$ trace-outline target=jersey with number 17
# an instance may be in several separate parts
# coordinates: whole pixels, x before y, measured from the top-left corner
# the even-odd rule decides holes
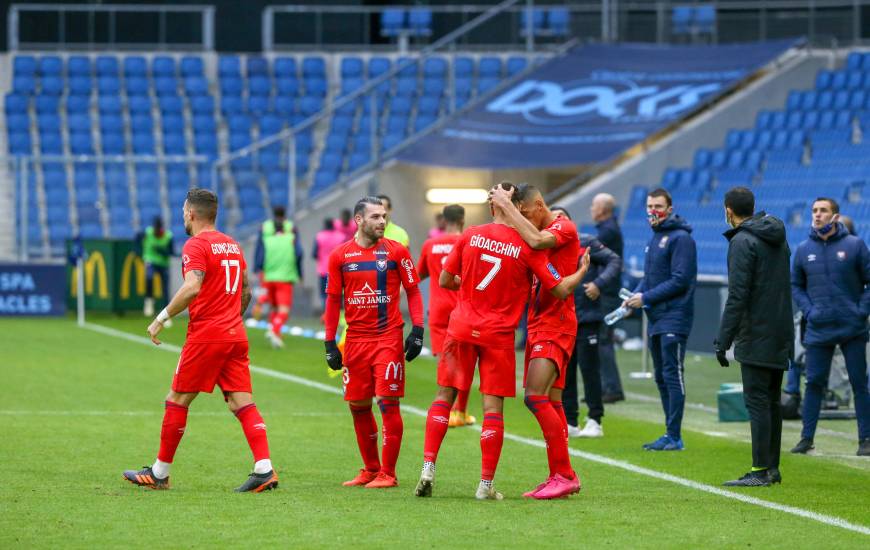
[[[204,277],[200,291],[189,305],[189,322],[186,343],[209,343],[247,341],[247,337],[241,315],[241,293],[246,264],[241,247],[234,239],[218,231],[203,231],[187,240],[183,248],[182,255],[182,274],[185,278],[190,271],[203,271]]]
[[[562,275],[548,262],[548,254],[544,251],[531,249],[515,229],[503,224],[491,223],[472,227],[465,231],[445,261],[443,268],[449,273],[460,276],[461,281],[457,305],[451,314],[448,329],[448,336],[460,341],[501,348],[512,348],[514,343],[514,333],[528,300],[533,275],[539,280],[544,291],[548,291],[559,284]]]

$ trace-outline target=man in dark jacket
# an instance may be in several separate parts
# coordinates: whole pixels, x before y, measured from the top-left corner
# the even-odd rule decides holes
[[[870,308],[870,254],[863,240],[850,234],[838,220],[839,207],[835,199],[819,198],[812,203],[813,224],[809,239],[800,244],[795,255],[791,283],[794,300],[802,312],[807,324],[803,342],[805,349],[806,388],[802,412],[803,426],[800,442],[792,449],[792,453],[805,453],[813,448],[813,441],[824,391],[827,386],[833,354],[837,345],[841,347],[854,397],[859,436],[858,456],[870,456],[870,401],[865,347],[869,338],[867,320]]]
[[[580,286],[574,292],[577,335],[574,353],[568,363],[562,400],[568,426],[568,435],[574,437],[603,437],[602,418],[604,414],[602,390],[601,365],[599,351],[600,326],[605,314],[601,304],[600,293],[591,291],[592,288],[605,288],[620,276],[622,263],[621,258],[605,246],[594,236],[587,234],[579,234],[581,246],[589,250],[590,258],[590,266]],[[588,408],[587,421],[583,429],[578,428],[579,407],[578,402],[577,371],[578,362],[583,382],[585,402]],[[568,213],[559,207],[553,207],[552,210],[561,212],[570,219]]]
[[[614,345],[614,333],[616,326],[601,323],[601,331],[598,345],[601,364],[602,399],[604,403],[614,403],[625,399],[616,360]],[[593,198],[590,208],[591,217],[596,223],[597,236],[601,243],[621,258],[624,253],[624,246],[622,233],[615,215],[615,201],[612,195],[605,193],[599,193]],[[611,282],[606,288],[596,288],[591,291],[600,291],[601,295],[600,304],[608,312],[618,308],[622,300],[617,296],[621,286],[621,272]]]
[[[762,212],[754,214],[755,201],[752,192],[744,187],[735,187],[726,193],[724,201],[727,222],[732,228],[723,234],[729,240],[728,259],[728,296],[724,309],[718,337],[714,344],[719,362],[724,367],[730,365],[725,352],[734,344],[734,356],[741,364],[744,400],[750,416],[753,464],[750,472],[739,479],[726,482],[725,486],[765,486],[781,481],[779,466],[782,426],[780,397],[783,375],[794,355],[794,328],[790,293],[788,289],[790,251],[788,246],[783,221]]]
[[[666,433],[655,441],[644,445],[644,449],[658,451],[676,451],[684,448],[681,436],[681,425],[685,403],[684,364],[686,344],[693,322],[697,264],[696,246],[691,234],[691,228],[686,221],[673,213],[672,198],[666,190],[659,188],[650,192],[647,198],[647,213],[653,234],[646,248],[644,275],[633,296],[622,304],[634,308],[644,308],[649,325],[649,346],[655,370],[655,378],[660,394],[666,422]]]

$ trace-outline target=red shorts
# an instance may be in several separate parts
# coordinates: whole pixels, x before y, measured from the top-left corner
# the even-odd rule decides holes
[[[257,299],[260,304],[270,303],[273,306],[285,306],[289,308],[292,306],[293,296],[293,283],[287,282],[262,282],[262,288],[266,291]]]
[[[346,340],[343,356],[343,383],[344,399],[348,401],[365,400],[376,396],[391,397],[401,397],[405,394],[403,333],[400,329],[383,335],[380,339],[373,341],[355,341],[350,337]]]
[[[443,352],[439,359],[437,375],[437,383],[443,387],[451,387],[461,391],[469,391],[474,375],[474,369],[477,364],[480,374],[480,391],[485,394],[506,397],[514,397],[516,392],[515,353],[511,348],[496,348],[459,341],[449,336],[445,339]]]
[[[567,366],[573,351],[576,339],[575,335],[547,332],[529,333],[526,344],[523,383],[525,388],[529,365],[531,359],[543,358],[551,360],[556,366],[557,377],[552,387],[556,389],[565,389],[565,375]]]
[[[438,326],[430,324],[429,329],[431,348],[433,355],[440,355],[443,351],[444,343],[447,331],[447,326]]]
[[[179,393],[207,392],[211,393],[217,384],[223,392],[252,392],[249,368],[248,341],[223,343],[186,343],[183,348],[172,383],[172,390]]]

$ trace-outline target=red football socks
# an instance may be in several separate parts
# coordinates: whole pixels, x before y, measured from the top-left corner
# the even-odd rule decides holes
[[[395,468],[401,447],[403,432],[403,423],[400,411],[400,401],[392,399],[383,399],[378,402],[382,417],[383,438],[381,468],[382,472],[392,477],[396,477]]]
[[[364,463],[365,469],[370,472],[377,472],[381,469],[378,451],[378,429],[375,418],[370,406],[366,407],[356,407],[350,404],[350,408],[353,419],[359,450]]]
[[[469,390],[458,390],[456,399],[453,406],[453,410],[464,412],[467,412],[467,408],[469,396]]]
[[[172,463],[178,446],[185,430],[188,413],[188,408],[184,406],[165,400],[165,409],[160,438],[160,446],[157,458],[163,462]]]
[[[573,479],[574,473],[570,463],[566,438],[562,420],[551,404],[548,396],[542,395],[526,395],[525,404],[535,416],[542,430],[547,446],[547,457],[551,475],[559,474],[569,479]]]
[[[553,408],[559,416],[561,420],[563,429],[564,435],[566,439],[568,438],[567,425],[567,419],[565,414],[563,405],[561,401],[555,401],[551,400],[551,404]]]
[[[289,316],[287,313],[277,312],[277,311],[270,317],[271,329],[273,333],[280,336],[282,328]]]
[[[448,429],[450,407],[449,403],[443,400],[437,400],[432,403],[429,409],[426,422],[424,444],[424,461],[436,462],[438,452]]]
[[[503,443],[504,435],[504,427],[503,414],[499,413],[485,413],[480,436],[480,443],[482,455],[481,474],[481,480],[492,481],[498,464]]]
[[[254,403],[252,403],[238,409],[235,414],[241,425],[255,461],[266,459],[270,457],[266,427],[264,422]]]

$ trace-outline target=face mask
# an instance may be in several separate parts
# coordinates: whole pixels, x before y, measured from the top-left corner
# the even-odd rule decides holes
[[[829,223],[816,230],[817,235],[825,235],[829,233],[835,226],[838,220],[838,216],[834,216]]]
[[[734,223],[733,218],[726,213],[726,224],[733,229],[737,227],[738,226]]]
[[[667,212],[663,211],[651,210],[647,210],[647,217],[650,224],[653,225],[660,222],[668,217]]]

